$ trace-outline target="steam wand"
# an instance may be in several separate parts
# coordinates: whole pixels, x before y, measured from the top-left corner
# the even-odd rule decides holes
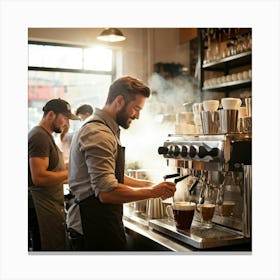
[[[177,177],[181,175],[178,173],[173,173],[175,174],[171,174],[163,176],[164,181],[168,180],[166,179]]]
[[[163,176],[164,181],[166,181],[168,179],[180,176],[180,174],[178,173],[173,173],[175,174],[170,174]],[[174,196],[172,196],[172,200],[174,204]]]
[[[200,204],[204,204],[205,198],[205,193],[207,190],[207,176],[208,172],[204,170],[204,173],[201,179],[202,181],[202,187],[198,203]]]
[[[179,178],[176,178],[174,181],[175,185],[176,184],[181,181],[190,176],[190,174],[188,174],[183,176]]]

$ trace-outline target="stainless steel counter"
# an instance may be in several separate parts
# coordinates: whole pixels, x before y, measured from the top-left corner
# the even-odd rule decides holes
[[[134,209],[128,205],[124,205],[124,215],[123,219],[124,225],[128,230],[136,233],[146,238],[152,242],[158,244],[166,251],[181,252],[192,252],[197,251],[201,252],[206,251],[228,251],[232,253],[232,251],[244,251],[251,252],[251,246],[247,239],[241,240],[241,236],[234,236],[234,233],[230,231],[226,231],[222,229],[216,228],[215,231],[219,231],[219,238],[221,242],[219,248],[213,248],[211,236],[206,238],[203,236],[199,236],[195,238],[184,233],[183,234],[177,231],[173,222],[171,222],[166,219],[157,219],[151,220],[143,213],[138,213],[134,211]],[[194,225],[195,233],[197,233],[196,225],[196,221],[194,221]],[[199,250],[201,249],[208,249],[206,250]],[[212,234],[216,234],[216,232]],[[229,243],[229,239],[231,239]]]
[[[164,248],[168,251],[179,252],[190,252],[194,251],[192,249],[182,245],[168,237],[160,233],[149,228],[148,222],[136,216],[124,215],[124,220],[123,218],[124,225],[126,228],[141,235],[158,244]]]

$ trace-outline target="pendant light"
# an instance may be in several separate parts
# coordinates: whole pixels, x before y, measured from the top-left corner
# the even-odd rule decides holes
[[[126,38],[119,29],[115,28],[105,28],[97,38],[97,39],[101,41],[112,42],[122,41],[126,39]]]

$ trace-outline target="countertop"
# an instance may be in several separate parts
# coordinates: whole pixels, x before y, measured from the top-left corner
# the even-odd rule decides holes
[[[235,244],[230,246],[223,246],[216,248],[209,248],[201,250],[172,237],[169,235],[158,231],[150,226],[148,217],[143,213],[135,212],[133,208],[127,204],[124,207],[123,223],[128,232],[134,233],[148,240],[154,244],[158,244],[158,247],[162,248],[162,251],[167,251],[179,253],[200,253],[219,252],[223,251],[225,253],[227,252],[231,254],[236,251],[240,252],[251,253],[251,242],[247,241],[239,244]],[[161,249],[157,250],[161,252]]]

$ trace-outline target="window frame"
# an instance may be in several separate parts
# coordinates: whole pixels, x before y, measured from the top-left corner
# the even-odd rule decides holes
[[[112,79],[112,81],[115,80],[117,71],[116,70],[116,61],[117,57],[116,50],[113,48],[108,47],[112,52],[112,70],[110,71],[92,70],[88,70],[77,68],[68,68],[46,67],[30,66],[28,62],[28,71],[39,71],[58,72],[79,73],[90,74],[111,75]],[[28,40],[28,45],[32,44],[36,45],[49,46],[70,47],[77,48],[82,48],[84,54],[84,49],[89,48],[92,46],[86,45],[71,44],[65,43],[48,42],[32,40]],[[82,63],[84,66],[84,57],[81,59],[83,59]]]

